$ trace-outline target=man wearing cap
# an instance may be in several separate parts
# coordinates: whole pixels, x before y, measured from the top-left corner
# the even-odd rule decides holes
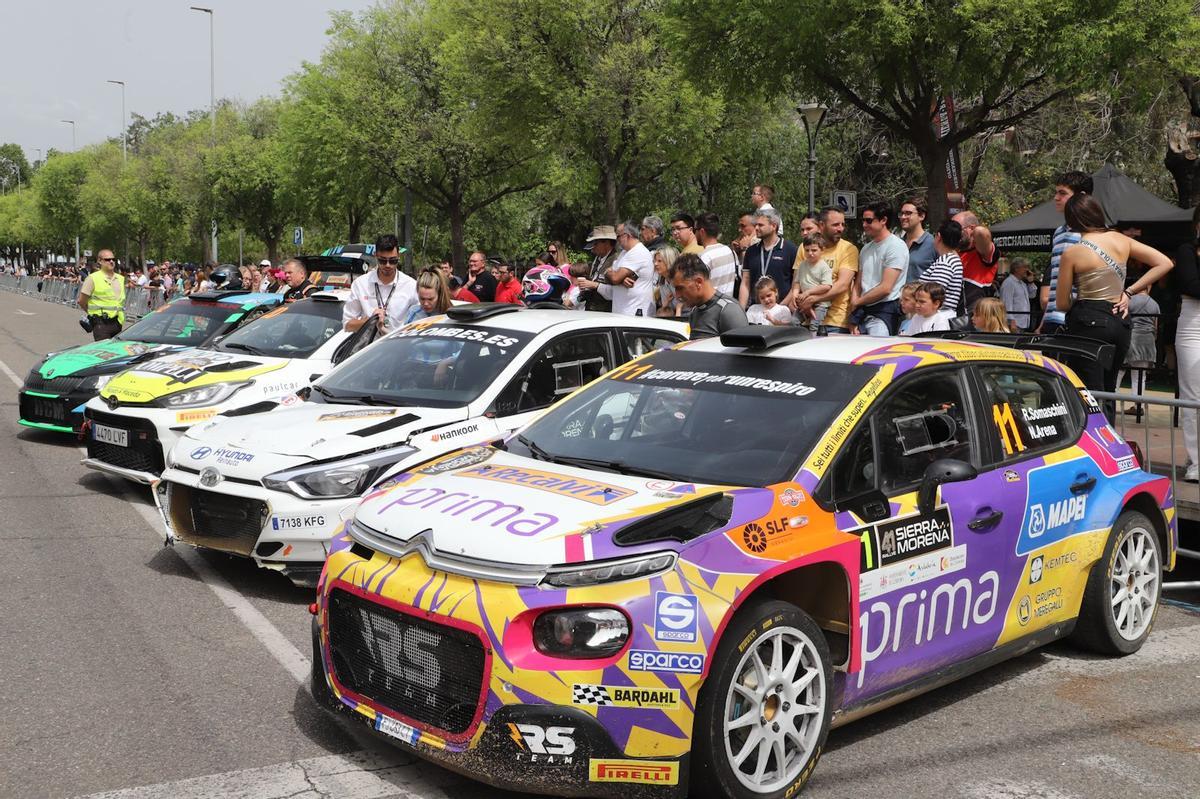
[[[350,298],[343,307],[343,326],[348,331],[355,331],[373,319],[382,334],[400,328],[410,309],[417,303],[416,280],[398,271],[401,249],[396,236],[392,234],[383,234],[376,239],[375,246],[376,268],[356,278],[351,287]]]
[[[588,277],[581,277],[576,281],[580,289],[579,301],[587,311],[612,311],[612,300],[604,297],[599,290],[601,284],[607,282],[607,275],[616,260],[616,231],[612,225],[602,225],[594,228],[585,243],[584,249],[590,250],[594,256]]]
[[[259,286],[256,287],[259,292],[268,292],[272,282],[271,272],[272,266],[270,259],[264,259],[260,261],[259,266],[262,275],[262,279]]]

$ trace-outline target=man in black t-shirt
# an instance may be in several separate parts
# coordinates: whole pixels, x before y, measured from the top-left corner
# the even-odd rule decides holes
[[[497,280],[488,269],[486,254],[481,251],[474,251],[469,257],[468,266],[467,289],[482,302],[495,302]]]

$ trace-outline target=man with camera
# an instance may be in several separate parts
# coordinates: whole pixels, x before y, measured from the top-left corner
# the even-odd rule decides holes
[[[98,254],[100,269],[88,275],[81,285],[77,302],[86,315],[80,324],[98,341],[111,338],[121,332],[124,321],[125,281],[115,270],[116,260],[111,250],[103,249]]]

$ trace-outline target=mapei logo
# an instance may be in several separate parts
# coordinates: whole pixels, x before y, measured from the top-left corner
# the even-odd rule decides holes
[[[202,460],[212,453],[212,449],[209,447],[200,447],[193,450],[190,454],[190,458],[194,460]]]
[[[655,593],[655,610],[654,635],[656,640],[693,643],[697,640],[698,634],[699,602],[697,596],[660,592]]]
[[[1029,536],[1035,538],[1040,536],[1048,530],[1052,530],[1083,519],[1086,514],[1086,496],[1077,496],[1051,503],[1047,511],[1042,504],[1032,505],[1029,527]]]
[[[576,745],[573,735],[575,727],[543,727],[539,725],[507,723],[511,737],[519,749],[518,760],[524,760],[528,757],[529,762],[564,765],[572,763]]]
[[[589,764],[589,780],[593,782],[605,782],[636,783],[656,785],[678,785],[678,763],[629,760],[610,760],[590,759]]]

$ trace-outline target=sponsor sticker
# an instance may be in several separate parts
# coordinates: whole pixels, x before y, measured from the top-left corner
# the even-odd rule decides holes
[[[208,420],[217,414],[216,409],[203,409],[177,412],[175,416],[175,422],[179,424],[192,424]]]
[[[615,782],[673,786],[678,784],[678,763],[629,760],[589,759],[589,780],[593,782]]]
[[[608,707],[664,709],[673,710],[679,707],[680,694],[678,689],[668,689],[582,684],[577,683],[572,686],[572,701],[573,705]]]
[[[966,545],[959,545],[950,549],[933,552],[907,561],[860,573],[860,601],[925,582],[929,580],[962,570],[966,566],[967,554]]]
[[[575,727],[550,726],[546,727],[540,725],[520,723],[507,723],[507,727],[518,750],[517,758],[518,762],[528,762],[549,765],[569,765],[573,763],[573,756],[576,750],[576,743],[573,736]]]
[[[1020,482],[1020,474],[1013,470],[1009,469],[1004,471],[1003,475],[1005,482],[1012,483]]]
[[[702,674],[705,666],[706,655],[702,653],[667,652],[654,650],[630,650],[628,654],[628,666],[630,670],[671,673]]]
[[[421,474],[435,475],[459,469],[477,465],[486,461],[492,457],[495,451],[489,448],[479,447],[454,454],[435,461],[417,470]]]
[[[691,643],[695,642],[698,637],[699,603],[697,596],[658,591],[655,595],[655,609],[654,636],[656,640]]]
[[[349,410],[318,415],[317,422],[352,419],[357,420],[372,418],[387,418],[395,415],[398,409],[367,408],[362,409]]]
[[[473,423],[454,428],[444,429],[433,433],[431,436],[431,442],[438,442],[452,439],[480,431],[478,423]]]
[[[803,492],[792,488],[788,488],[783,491],[779,498],[781,504],[791,507],[796,507],[806,500]]]
[[[224,447],[214,448],[203,446],[193,450],[188,454],[192,460],[204,460],[211,456],[219,463],[226,465],[235,465],[252,462],[255,458],[253,454],[235,449]]]
[[[561,496],[569,497],[597,505],[607,505],[637,494],[633,490],[583,478],[575,478],[540,470],[514,467],[485,465],[465,470],[460,476],[532,488]]]
[[[445,338],[477,342],[486,345],[495,346],[501,349],[507,349],[517,344],[524,336],[507,331],[511,335],[503,335],[491,333],[487,330],[475,328],[463,328],[446,325],[434,325],[426,327],[407,327],[393,335],[400,337]]]
[[[220,353],[202,353],[194,352],[177,359],[152,361],[138,366],[136,370],[171,377],[175,382],[185,383],[196,379],[203,375],[211,367],[233,361],[236,356]],[[256,366],[256,362],[247,362],[246,366]]]
[[[377,712],[375,722],[375,729],[380,732],[412,745],[416,744],[420,737],[419,731],[407,724]]]
[[[953,531],[950,513],[944,505],[928,516],[914,514],[884,521],[855,531],[863,542],[862,558],[859,569],[864,572],[890,565],[894,563],[952,547],[953,543]]]

